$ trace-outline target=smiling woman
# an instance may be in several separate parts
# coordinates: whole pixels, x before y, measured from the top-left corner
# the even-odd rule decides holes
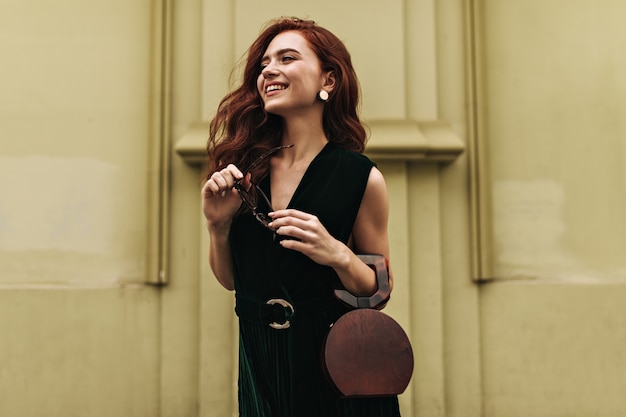
[[[314,51],[309,47],[306,39],[296,31],[287,31],[276,36],[267,48],[267,54],[261,59],[261,71],[258,77],[257,86],[264,103],[267,112],[285,117],[290,113],[296,113],[302,110],[309,112],[319,91],[332,92],[334,85],[334,76],[332,70],[323,71],[318,58]],[[323,107],[318,105],[319,111],[317,116],[321,118]]]
[[[210,126],[207,161],[210,171],[202,191],[203,211],[210,237],[209,261],[216,278],[225,288],[236,291],[236,312],[239,318],[239,412],[242,417],[352,417],[399,417],[398,397],[342,398],[325,376],[321,364],[322,344],[329,326],[350,309],[333,295],[336,288],[342,288],[356,296],[369,296],[377,291],[375,272],[358,257],[358,253],[389,255],[388,222],[388,198],[384,178],[373,162],[363,155],[366,135],[358,114],[359,88],[348,51],[335,35],[311,21],[290,18],[272,22],[249,48],[242,85],[223,99]]]

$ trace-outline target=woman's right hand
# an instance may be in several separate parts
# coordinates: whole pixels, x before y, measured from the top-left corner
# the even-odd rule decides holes
[[[224,225],[229,225],[234,216],[242,203],[237,191],[233,188],[236,180],[244,178],[242,173],[234,164],[230,164],[225,168],[213,173],[206,182],[202,189],[202,209],[209,228]]]

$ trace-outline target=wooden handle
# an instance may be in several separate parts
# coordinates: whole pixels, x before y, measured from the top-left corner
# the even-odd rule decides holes
[[[367,297],[358,297],[343,289],[335,289],[334,293],[336,297],[345,303],[355,308],[369,308],[382,309],[386,304],[390,297],[390,287],[388,267],[386,259],[383,255],[373,254],[362,254],[357,256],[366,264],[375,271],[377,283],[377,290],[375,294]]]

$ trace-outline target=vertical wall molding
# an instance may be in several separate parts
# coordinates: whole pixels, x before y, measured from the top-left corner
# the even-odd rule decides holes
[[[490,219],[491,204],[489,180],[487,136],[484,111],[486,96],[484,90],[483,73],[484,69],[482,45],[481,4],[480,0],[466,0],[466,79],[468,103],[468,134],[470,199],[471,239],[472,279],[476,281],[486,281],[492,279],[492,249]]]
[[[152,38],[151,57],[152,65],[150,107],[151,116],[150,148],[150,155],[148,179],[149,183],[148,208],[147,276],[146,280],[149,284],[160,285],[166,284],[169,279],[167,271],[169,208],[169,187],[168,183],[170,159],[170,95],[171,73],[171,7],[170,0],[161,0],[154,3],[152,18]]]

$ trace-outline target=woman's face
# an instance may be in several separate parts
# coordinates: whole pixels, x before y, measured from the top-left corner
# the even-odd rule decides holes
[[[324,87],[328,92],[328,74],[322,71],[320,60],[311,48],[305,38],[297,31],[287,31],[279,34],[271,41],[261,61],[260,73],[257,82],[258,91],[265,105],[265,110],[270,113],[285,117],[292,115],[300,115],[315,108],[320,109],[322,104],[316,100],[316,95]]]

